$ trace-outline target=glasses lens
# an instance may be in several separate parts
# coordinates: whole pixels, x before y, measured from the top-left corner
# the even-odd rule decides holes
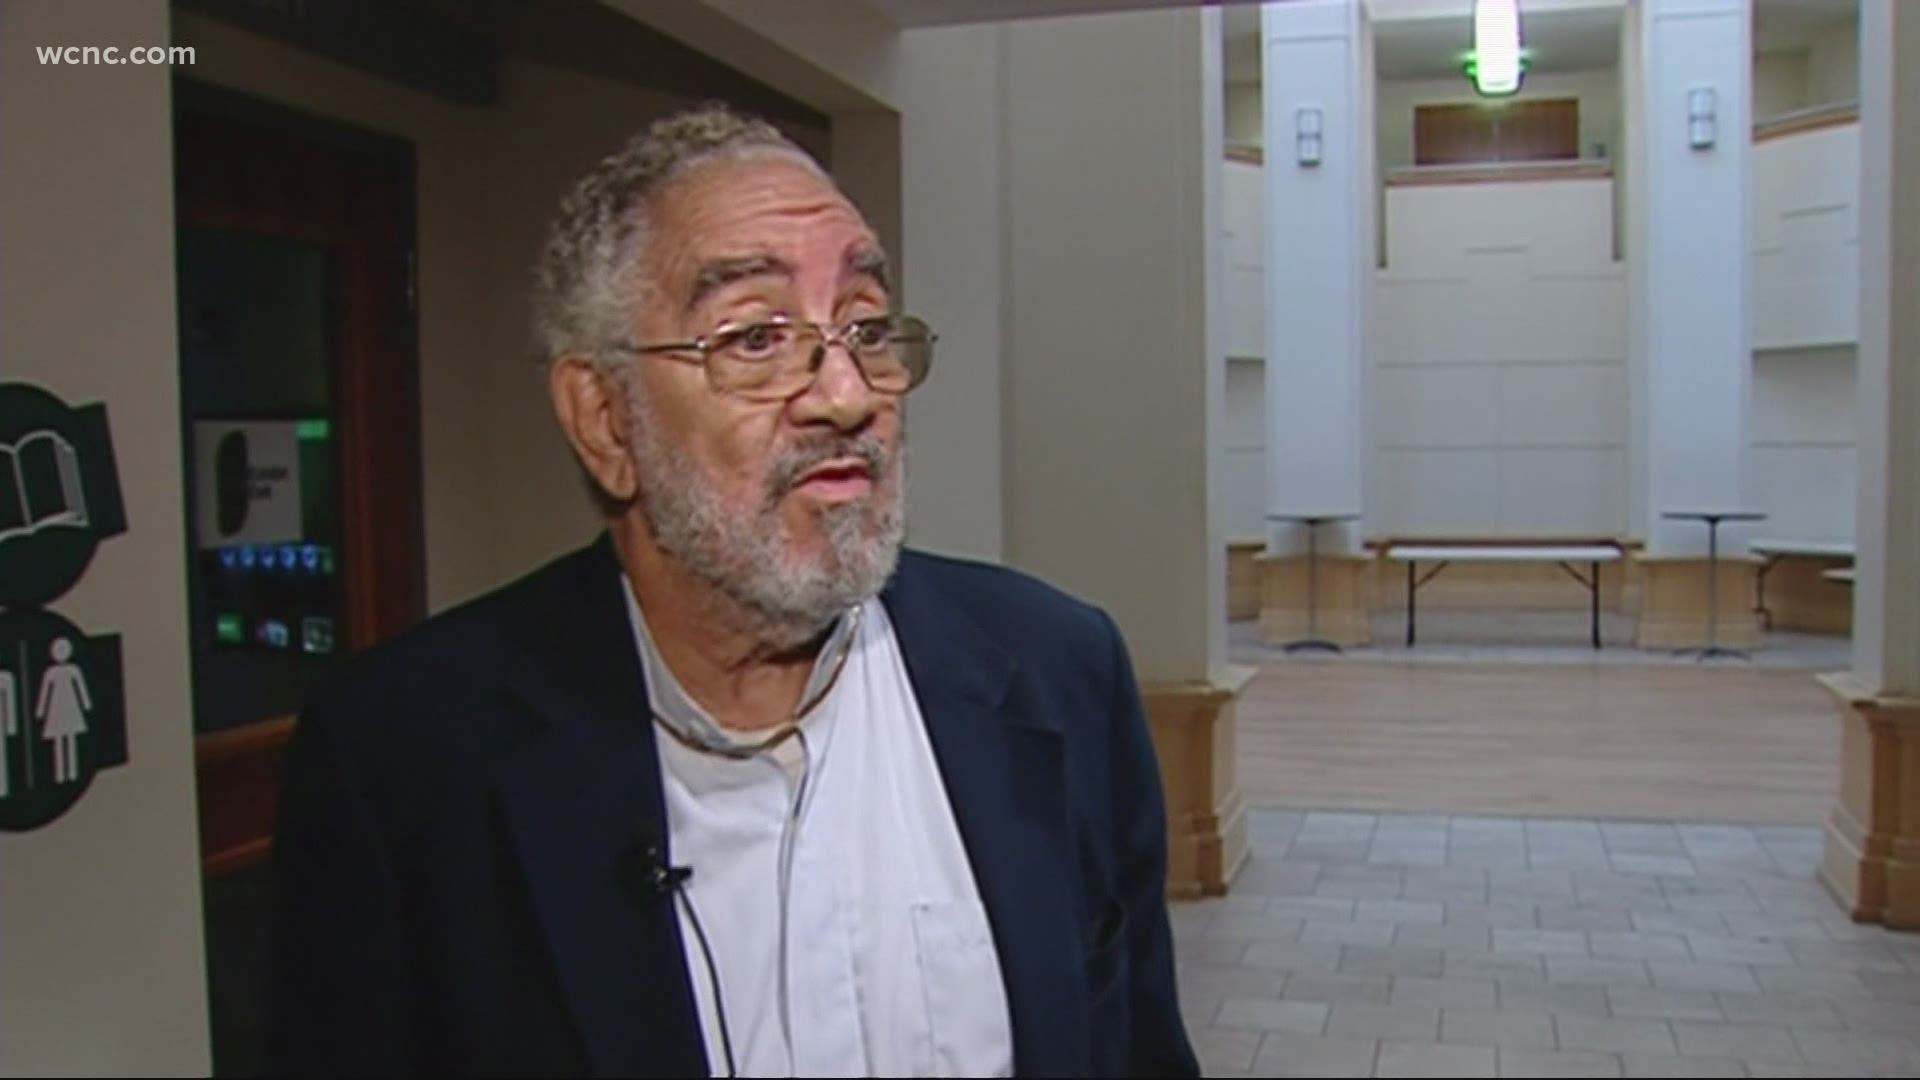
[[[913,388],[923,382],[930,371],[934,343],[937,339],[923,320],[913,316],[900,316],[892,320],[891,344],[894,361],[902,373],[902,384],[897,392]]]
[[[722,329],[709,338],[708,375],[717,390],[760,401],[784,400],[805,391],[815,378],[820,340],[801,326],[784,323],[762,323]],[[852,326],[841,340],[860,366],[870,388],[880,393],[902,393],[922,383],[930,368],[934,336],[923,321],[907,315],[860,321]]]
[[[707,366],[710,378],[716,389],[758,399],[777,399],[789,396],[803,388],[810,377],[808,357],[810,343],[798,327],[784,322],[762,322],[723,328],[710,336]]]

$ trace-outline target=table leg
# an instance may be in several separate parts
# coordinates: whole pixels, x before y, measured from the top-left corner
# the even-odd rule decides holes
[[[1707,653],[1717,652],[1717,519],[1709,518],[1708,522],[1709,528],[1709,557]]]
[[[1591,633],[1592,647],[1597,650],[1601,648],[1599,595],[1600,575],[1600,563],[1595,561],[1591,563],[1590,591],[1591,599]]]
[[[1708,516],[1706,520],[1709,527],[1709,560],[1707,645],[1701,652],[1698,659],[1702,661],[1716,657],[1747,658],[1747,654],[1739,650],[1722,648],[1717,643],[1718,608],[1717,603],[1717,532],[1718,518]]]
[[[1764,592],[1766,579],[1770,571],[1786,556],[1776,555],[1767,558],[1756,571],[1756,613],[1761,617],[1763,629],[1772,630],[1771,612],[1766,603]]]
[[[1309,535],[1308,555],[1309,585],[1308,639],[1318,641],[1320,637],[1317,628],[1317,521],[1309,521],[1307,524]]]
[[[1416,636],[1415,630],[1416,618],[1416,571],[1417,563],[1410,560],[1407,565],[1408,575],[1406,643],[1408,648],[1414,647]]]

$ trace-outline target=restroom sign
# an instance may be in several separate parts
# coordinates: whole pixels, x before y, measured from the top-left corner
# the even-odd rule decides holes
[[[61,616],[42,610],[0,611],[0,832],[37,829],[62,815],[79,800],[98,771],[126,763],[128,755],[119,635],[88,636]]]
[[[127,531],[104,404],[71,408],[46,389],[23,383],[0,383],[0,832],[37,829],[62,815],[81,798],[98,772],[127,762],[128,752],[120,638],[115,634],[90,635],[43,605],[66,593],[82,578],[100,541]]]
[[[0,383],[0,608],[40,607],[66,592],[82,577],[100,541],[126,531],[105,406],[98,403],[73,409],[43,388],[23,383]]]

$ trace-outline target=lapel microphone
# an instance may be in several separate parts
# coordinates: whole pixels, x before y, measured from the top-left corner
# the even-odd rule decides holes
[[[669,865],[660,841],[641,834],[635,837],[619,855],[616,867],[616,875],[623,889],[634,902],[648,905],[670,898],[684,888],[693,875],[692,867]]]
[[[717,967],[706,932],[686,888],[693,875],[692,867],[670,865],[661,842],[655,835],[640,833],[618,856],[616,873],[625,891],[636,904],[649,907],[664,900],[670,903],[677,899],[695,936],[705,968],[728,1077],[738,1077],[738,1071]]]
[[[664,895],[672,893],[683,887],[685,883],[691,879],[693,872],[692,867],[679,867],[658,865],[653,868],[650,883],[656,893]]]

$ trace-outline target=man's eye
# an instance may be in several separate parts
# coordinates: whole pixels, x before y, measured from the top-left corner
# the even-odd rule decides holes
[[[735,354],[748,358],[763,358],[778,353],[791,339],[791,328],[775,323],[760,323],[741,328],[732,334],[726,347]]]
[[[855,346],[860,349],[869,350],[881,348],[887,345],[891,336],[891,321],[884,318],[875,318],[861,321],[855,324],[853,339]]]

